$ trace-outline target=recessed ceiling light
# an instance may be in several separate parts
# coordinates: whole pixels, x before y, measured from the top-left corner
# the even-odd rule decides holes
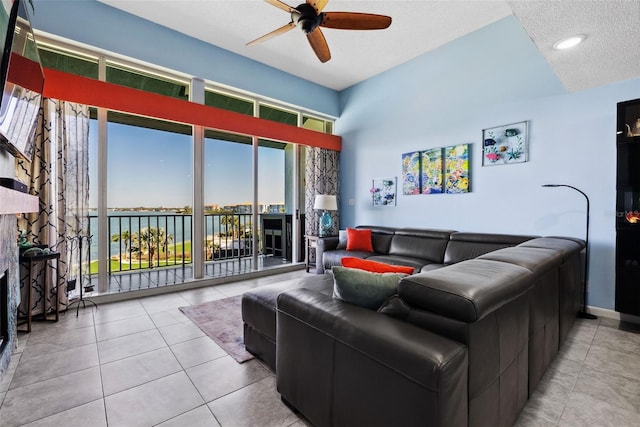
[[[559,41],[554,44],[553,48],[557,50],[564,50],[569,49],[576,46],[581,43],[585,39],[585,35],[577,35]]]

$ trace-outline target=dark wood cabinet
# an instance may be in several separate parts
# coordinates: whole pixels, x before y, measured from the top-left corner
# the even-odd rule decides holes
[[[617,148],[616,208],[616,311],[629,314],[640,315],[640,99],[618,103],[617,108],[617,134],[616,138]]]

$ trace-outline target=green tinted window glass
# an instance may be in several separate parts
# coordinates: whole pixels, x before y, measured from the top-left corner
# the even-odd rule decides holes
[[[183,124],[145,117],[133,115],[112,111],[108,111],[107,116],[107,120],[111,123],[121,124],[143,128],[156,130],[186,135],[192,135],[192,126]]]
[[[39,53],[42,64],[45,67],[85,77],[97,79],[98,77],[98,64],[97,59],[79,56],[52,50],[47,48],[39,48]]]
[[[128,87],[162,95],[185,100],[188,100],[188,86],[187,84],[160,78],[160,77],[148,75],[138,71],[110,65],[107,68],[107,81],[111,83],[117,84]]]
[[[235,142],[250,145],[252,145],[252,137],[243,135],[239,135],[221,131],[209,129],[205,129],[205,138],[231,142]]]
[[[298,126],[297,119],[297,114],[292,112],[271,107],[263,105],[260,105],[259,112],[259,117],[265,119],[294,126]]]
[[[313,130],[325,133],[332,134],[332,122],[312,117],[303,116],[303,121],[302,127]]]
[[[247,115],[253,116],[254,106],[254,102],[220,93],[209,91],[205,91],[205,105],[239,113]]]

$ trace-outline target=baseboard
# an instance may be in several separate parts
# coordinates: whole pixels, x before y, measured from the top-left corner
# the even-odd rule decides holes
[[[600,317],[604,317],[615,320],[633,323],[640,324],[640,316],[637,316],[618,312],[614,310],[606,309],[598,307],[588,306],[586,311]]]

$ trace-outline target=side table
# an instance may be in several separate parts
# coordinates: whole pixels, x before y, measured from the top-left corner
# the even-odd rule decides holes
[[[57,322],[59,319],[59,308],[58,287],[60,279],[59,264],[60,253],[54,252],[49,252],[36,255],[26,256],[20,256],[19,261],[21,266],[27,268],[28,274],[27,282],[22,285],[27,289],[26,310],[26,320],[18,324],[22,324],[26,322],[27,326],[26,332],[31,332],[32,319],[33,315],[33,296],[34,290],[38,285],[37,267],[41,264],[44,266],[42,271],[44,276],[42,289],[43,293],[43,311],[42,315],[45,320]],[[53,289],[55,290],[55,301],[52,307],[47,307],[47,303],[48,297],[54,298],[50,294]],[[56,283],[52,285],[51,274],[50,268],[55,268]],[[56,316],[51,320],[48,316],[48,309]]]
[[[306,272],[308,273],[311,267],[316,268],[317,262],[317,254],[316,250],[319,237],[318,235],[305,235],[305,264]],[[311,253],[312,249],[314,252],[312,261]]]

